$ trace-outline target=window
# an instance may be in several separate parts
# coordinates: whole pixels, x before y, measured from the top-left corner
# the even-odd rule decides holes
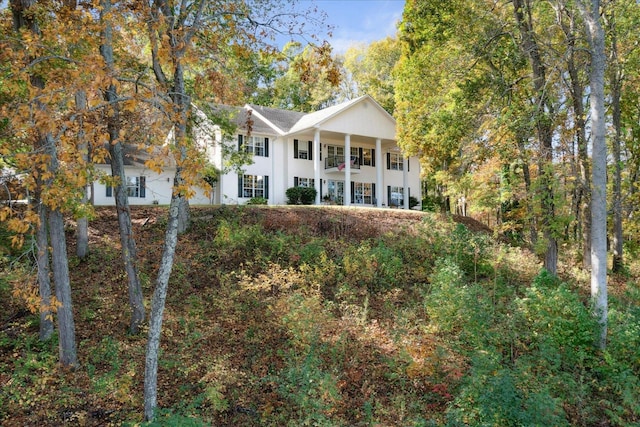
[[[238,135],[238,149],[240,150],[244,147],[244,151],[251,153],[255,156],[269,157],[269,138],[265,137],[251,136]]]
[[[327,193],[328,198],[336,203],[336,204],[341,205],[343,204],[344,192],[344,181],[328,180]]]
[[[125,178],[125,184],[128,197],[146,198],[146,180],[144,176],[129,177],[129,176]],[[106,197],[113,197],[113,188],[110,186],[106,186]]]
[[[340,146],[327,145],[327,156],[330,157],[344,157],[344,147]]]
[[[388,201],[390,206],[396,206],[396,207],[404,205],[404,188],[401,186],[388,186]]]
[[[362,161],[362,165],[371,166],[375,166],[375,161],[374,156],[375,150],[370,148],[362,148],[362,156],[361,154]]]
[[[308,187],[313,188],[315,184],[315,182],[313,178],[294,177],[294,187]]]
[[[239,197],[246,198],[250,198],[259,197],[268,199],[268,176],[248,175],[240,175],[238,181],[238,189]]]
[[[402,171],[403,169],[403,158],[401,154],[399,153],[387,153],[387,169],[394,170]]]
[[[313,152],[313,141],[300,141],[294,138],[294,158],[300,159],[313,160],[312,152]]]
[[[327,159],[325,163],[325,168],[338,167],[341,171],[345,166],[345,147],[341,146],[327,145]],[[355,167],[359,169],[360,163],[360,152],[361,148],[355,147],[351,147],[350,152],[350,161],[351,167]]]
[[[375,184],[370,183],[352,182],[352,189],[353,193],[352,198],[353,203],[358,204],[373,204],[374,200]]]

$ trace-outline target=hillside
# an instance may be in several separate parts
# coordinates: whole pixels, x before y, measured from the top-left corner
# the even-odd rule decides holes
[[[604,375],[584,330],[593,327],[583,300],[570,288],[538,273],[539,263],[529,252],[495,243],[481,224],[465,221],[480,234],[445,217],[401,210],[249,206],[193,209],[193,226],[180,240],[167,301],[159,374],[160,425],[292,426],[303,425],[385,426],[404,425],[462,425],[510,425],[515,419],[545,425],[611,425],[612,413],[621,420],[637,420],[636,410],[622,395],[638,393],[632,354],[611,354],[618,370],[596,387],[588,380]],[[145,335],[127,336],[128,316],[126,278],[120,262],[117,223],[113,209],[101,209],[91,224],[91,255],[86,261],[72,260],[72,277],[80,369],[65,373],[56,365],[57,346],[37,342],[37,321],[3,286],[1,298],[10,300],[0,313],[0,385],[0,419],[2,425],[117,425],[141,422]],[[166,209],[159,207],[132,209],[140,259],[140,273],[148,303],[162,247]],[[623,372],[632,389],[618,385]],[[601,408],[602,400],[620,408]],[[70,223],[69,250],[74,250]]]

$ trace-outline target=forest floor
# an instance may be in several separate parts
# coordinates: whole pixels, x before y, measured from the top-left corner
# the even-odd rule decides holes
[[[181,402],[190,400],[193,407],[180,409],[184,414],[197,407],[197,394],[206,396],[208,406],[217,416],[217,425],[257,425],[258,410],[263,417],[283,411],[282,386],[263,379],[282,369],[286,354],[266,354],[279,347],[288,337],[281,326],[268,326],[275,321],[264,314],[285,302],[274,298],[273,290],[264,294],[271,305],[263,305],[219,286],[229,277],[214,271],[203,256],[203,242],[212,241],[215,231],[205,225],[210,219],[221,214],[245,224],[259,224],[266,232],[281,233],[296,230],[328,239],[350,236],[357,240],[405,230],[424,221],[425,212],[391,209],[352,209],[325,207],[192,207],[192,216],[196,229],[180,237],[165,314],[158,389],[160,407],[180,408]],[[20,300],[9,298],[0,310],[0,379],[5,394],[0,396],[0,424],[5,426],[58,425],[112,425],[141,420],[146,330],[135,336],[127,334],[129,315],[126,278],[120,257],[118,224],[114,208],[99,208],[90,223],[90,256],[84,262],[71,255],[70,263],[80,368],[67,373],[57,365],[55,343],[42,344],[37,341],[37,323]],[[355,401],[375,387],[362,373],[385,376],[385,367],[375,355],[400,352],[381,326],[372,320],[358,339],[341,345],[357,347],[345,363],[345,384],[340,383],[341,393]],[[148,310],[163,245],[167,207],[132,207],[132,218],[138,249],[140,274]],[[384,304],[401,305],[405,296],[396,296],[396,302],[366,301],[371,312],[385,313]],[[230,249],[227,259],[218,254],[222,268],[243,259],[242,249]],[[488,227],[469,218],[454,217],[472,230],[492,233]],[[339,325],[335,320],[336,339],[354,334],[355,325]],[[69,222],[68,251],[75,254],[74,224]],[[533,259],[528,275],[534,276],[539,265]],[[236,265],[233,269],[251,269],[251,260],[245,259],[246,265]],[[347,380],[352,380],[361,390],[348,390]],[[29,337],[25,343],[18,345],[11,341],[23,336]],[[345,419],[361,416],[347,413],[349,404],[345,401]],[[280,269],[269,274],[288,280]],[[293,254],[288,262],[295,263],[299,257]],[[441,221],[452,222],[451,217],[441,217]],[[325,326],[327,335],[331,334],[332,326]],[[295,308],[287,306],[291,317]],[[14,359],[26,360],[11,365]]]

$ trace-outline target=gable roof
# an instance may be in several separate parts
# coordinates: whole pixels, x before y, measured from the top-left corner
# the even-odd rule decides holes
[[[239,129],[246,129],[250,127],[252,132],[269,134],[273,132],[274,128],[268,121],[263,119],[260,115],[253,114],[253,110],[249,110],[245,107],[237,107],[219,104],[207,104],[207,110],[216,117],[222,118],[235,126]],[[207,117],[207,115],[202,111],[203,117]]]
[[[273,129],[277,131],[281,135],[289,132],[290,129],[302,118],[307,115],[306,113],[279,109],[249,104],[244,107],[254,111],[253,116],[256,116],[271,124]]]
[[[395,125],[395,119],[372,98],[368,95],[364,95],[357,98],[311,113],[307,114],[298,121],[289,131],[290,134],[300,132],[311,129],[318,126],[341,113],[362,102],[369,100],[385,116]]]
[[[292,133],[312,128],[345,109],[354,104],[363,97],[354,99],[311,113],[307,114],[296,123],[288,132]]]
[[[373,105],[379,116],[382,120],[381,124],[386,121],[395,128],[396,120],[369,95],[364,95],[357,98],[311,113],[306,113],[256,105],[246,103],[244,107],[232,107],[221,105],[215,106],[214,109],[231,115],[230,121],[240,129],[251,128],[252,133],[274,134],[281,136],[304,132],[319,127],[325,123],[330,121],[358,104],[363,104],[366,108],[368,104]],[[393,138],[391,135],[386,138]]]

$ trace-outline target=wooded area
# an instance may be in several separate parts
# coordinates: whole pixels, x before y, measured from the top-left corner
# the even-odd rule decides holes
[[[367,257],[378,274],[351,283],[353,296],[340,296],[340,280],[350,281],[350,258],[330,244],[321,263],[283,263],[310,281],[309,269],[339,268],[344,270],[326,290],[320,284],[322,304],[335,316],[335,303],[367,308],[371,298],[402,312],[388,292],[417,292],[426,306],[410,315],[422,317],[434,330],[415,338],[417,347],[404,349],[414,357],[396,381],[429,382],[435,401],[413,396],[412,425],[481,424],[494,415],[512,425],[534,416],[533,404],[551,408],[537,419],[540,423],[590,425],[596,420],[624,426],[638,421],[639,371],[635,350],[623,350],[621,342],[638,326],[636,260],[639,248],[638,205],[640,106],[638,35],[640,7],[634,0],[509,0],[407,0],[397,35],[336,55],[329,43],[312,35],[325,26],[323,13],[312,5],[308,11],[291,1],[213,0],[94,1],[13,0],[0,13],[0,132],[2,268],[6,275],[0,291],[12,298],[7,310],[23,307],[35,313],[42,352],[55,341],[59,363],[70,372],[86,369],[79,353],[76,294],[91,283],[79,282],[69,265],[91,263],[91,255],[107,250],[98,242],[90,242],[90,229],[97,212],[86,195],[97,178],[114,188],[118,227],[111,230],[118,243],[126,286],[120,291],[129,300],[127,331],[133,338],[147,333],[144,367],[144,421],[153,421],[158,411],[158,374],[163,324],[182,233],[193,233],[188,199],[196,185],[204,186],[214,174],[194,140],[191,105],[258,105],[310,112],[367,93],[379,102],[397,120],[397,139],[405,155],[420,156],[424,182],[423,209],[474,218],[511,246],[531,250],[542,272],[513,283],[500,275],[502,259],[487,257],[483,272],[479,244],[469,236],[471,246],[427,264],[409,262],[415,254],[398,247],[398,261],[415,270],[410,277],[375,269],[386,261],[382,253]],[[144,268],[126,190],[122,151],[125,143],[168,155],[176,161],[173,195],[163,227],[162,254]],[[565,323],[552,330],[553,345],[534,336],[512,336],[507,344],[481,334],[482,316],[463,317],[464,306],[437,312],[446,290],[470,305],[472,296],[491,300],[492,319],[506,329],[507,308],[519,307],[522,322],[546,329],[529,316],[530,301],[555,295],[575,310],[586,307],[591,317],[551,307],[543,315]],[[608,366],[602,386],[573,384],[592,405],[607,391],[614,394],[606,408],[585,408],[566,399],[558,384],[543,384],[524,390],[523,355],[551,360],[549,354],[537,354],[528,346],[552,346],[552,354],[587,371],[599,360]],[[477,368],[486,373],[496,364],[494,380],[515,394],[495,408],[481,399]],[[254,263],[261,264],[254,273],[281,278],[273,289],[288,285],[284,274],[272,271],[279,259],[232,258],[237,265],[219,265],[236,275]],[[315,353],[323,336],[305,336],[296,360],[322,365],[328,358]],[[356,413],[333,418],[328,400],[311,424],[354,424]],[[32,354],[3,329],[3,354]],[[369,401],[369,424],[383,418],[387,402]],[[424,230],[402,237],[424,243],[412,249],[429,252],[428,243],[444,237],[423,237]],[[306,304],[315,281],[286,290]],[[112,175],[100,176],[93,165],[109,160]],[[333,385],[311,392],[339,401]],[[366,243],[386,253],[383,234]],[[164,166],[157,156],[147,161],[147,168],[158,171]],[[0,371],[4,385],[12,381],[7,362]],[[472,353],[474,342],[495,358]],[[421,363],[425,371],[413,377],[411,363]],[[562,366],[557,370],[578,381],[576,372]],[[228,168],[247,160],[230,154]],[[579,330],[581,342],[575,343],[564,335]],[[614,302],[608,299],[610,281],[617,285]],[[0,401],[15,406],[16,391]],[[434,375],[440,375],[446,391],[438,391]],[[584,294],[585,275],[590,276],[590,295]],[[280,48],[275,40],[282,36],[292,41]],[[565,360],[566,344],[578,352]],[[422,414],[414,402],[433,407]],[[509,404],[523,411],[501,413]],[[223,411],[215,409],[208,415],[219,420]],[[470,285],[463,290],[451,289],[452,283]],[[499,286],[508,296],[504,302],[496,292]],[[373,328],[375,317],[366,317],[367,328]],[[299,419],[288,413],[277,421]],[[593,348],[586,350],[587,330]],[[206,231],[223,237],[221,229]]]

